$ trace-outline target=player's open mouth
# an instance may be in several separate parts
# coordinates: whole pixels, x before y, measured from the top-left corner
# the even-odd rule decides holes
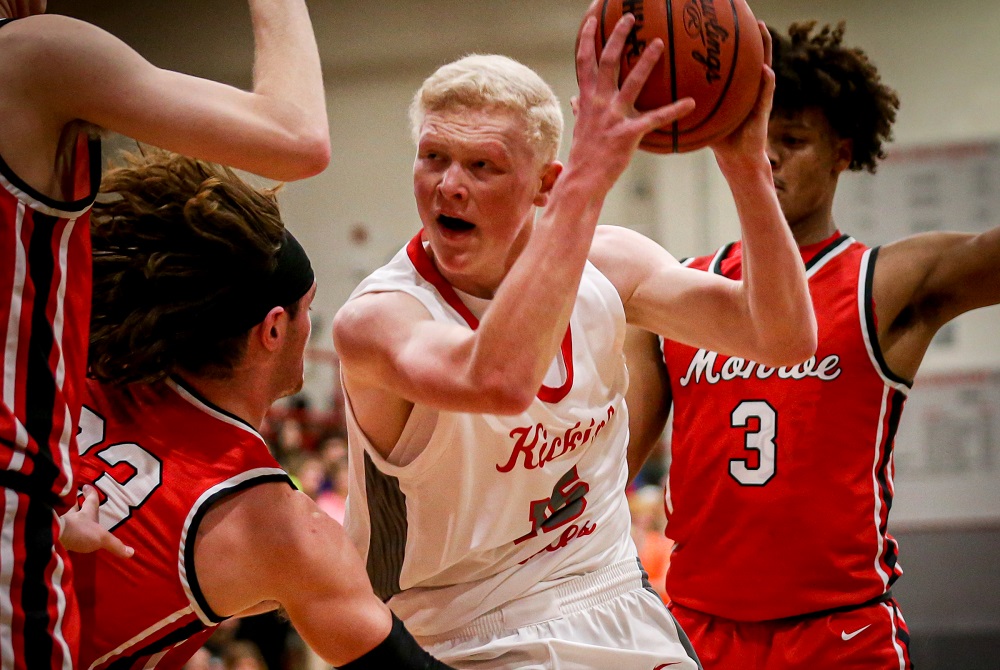
[[[464,232],[471,231],[475,226],[475,225],[465,220],[440,214],[437,219],[438,223],[447,230],[455,232]]]

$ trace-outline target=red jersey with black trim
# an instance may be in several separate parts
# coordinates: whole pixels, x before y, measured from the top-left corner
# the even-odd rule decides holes
[[[79,133],[64,182],[71,201],[60,201],[38,192],[21,179],[0,156],[0,345],[2,349],[2,370],[0,374],[0,486],[44,497],[60,512],[68,507],[76,496],[72,470],[76,455],[74,440],[86,367],[92,280],[89,212],[100,182],[100,142]],[[0,21],[1,30],[9,21]]]
[[[214,613],[200,590],[194,564],[194,539],[205,513],[220,499],[259,484],[273,482],[292,483],[269,452],[261,436],[245,422],[208,403],[176,379],[155,384],[114,387],[88,381],[78,441],[81,453],[80,482],[93,484],[100,493],[100,523],[136,551],[129,560],[116,559],[101,552],[72,555],[82,621],[79,668],[180,668],[225,618]]]
[[[818,325],[817,355],[802,364],[778,369],[665,340],[663,350],[670,377],[674,406],[670,470],[667,497],[668,536],[676,542],[666,583],[671,598],[685,607],[733,620],[752,621],[769,620],[859,604],[885,593],[902,572],[897,562],[897,545],[886,529],[893,493],[893,441],[910,382],[891,373],[877,343],[871,288],[877,251],[838,233],[826,241],[801,248]],[[684,264],[735,279],[742,278],[741,245],[736,243]]]

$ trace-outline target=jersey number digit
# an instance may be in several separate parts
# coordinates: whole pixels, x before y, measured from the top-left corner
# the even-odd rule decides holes
[[[162,461],[135,443],[116,443],[103,448],[92,455],[111,467],[126,463],[134,472],[122,481],[117,480],[108,472],[103,473],[93,484],[102,493],[104,498],[99,507],[99,524],[111,532],[130,517],[133,511],[141,506],[162,483]],[[84,405],[81,414],[77,449],[82,456],[105,441],[105,420]]]
[[[763,486],[774,477],[776,470],[776,444],[777,418],[776,411],[766,401],[758,400],[740,402],[731,415],[731,427],[746,429],[744,440],[744,449],[758,451],[756,467],[749,467],[749,459],[731,459],[729,465],[729,474],[741,484],[749,486]],[[751,426],[752,419],[756,419],[756,429]]]
[[[514,541],[518,544],[538,535],[539,529],[544,533],[548,533],[578,518],[586,510],[587,503],[585,496],[589,491],[589,484],[579,479],[576,466],[563,475],[554,487],[551,497],[530,502],[529,517],[532,524],[532,530]]]

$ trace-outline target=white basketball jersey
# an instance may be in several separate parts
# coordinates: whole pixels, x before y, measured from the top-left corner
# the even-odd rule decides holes
[[[629,535],[630,518],[626,501],[628,418],[624,397],[628,381],[623,351],[625,316],[620,297],[611,282],[588,261],[562,348],[533,404],[520,415],[504,416],[440,411],[415,405],[400,439],[386,460],[379,456],[360,429],[347,397],[350,481],[345,527],[364,558],[375,590],[416,636],[438,635],[460,627],[496,607],[637,554]],[[351,299],[366,293],[400,291],[419,299],[435,320],[475,328],[489,301],[461,298],[433,266],[418,235],[386,265],[373,273],[353,292]]]

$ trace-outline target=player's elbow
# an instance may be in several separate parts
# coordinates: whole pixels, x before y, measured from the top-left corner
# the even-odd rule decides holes
[[[286,168],[288,173],[280,179],[287,181],[293,181],[314,176],[324,171],[329,164],[331,157],[331,147],[329,135],[324,130],[322,133],[316,132],[305,134],[297,138],[291,143],[292,149],[289,153],[289,160]]]
[[[515,392],[508,393],[498,398],[491,413],[499,415],[516,415],[527,411],[534,399],[534,395],[526,392]]]
[[[518,380],[514,375],[499,373],[481,378],[477,385],[481,390],[480,398],[483,402],[482,412],[499,415],[515,415],[526,411],[533,401],[537,389],[532,389],[527,380]]]
[[[818,344],[818,337],[815,319],[811,318],[803,322],[784,329],[772,331],[763,347],[763,354],[755,358],[762,364],[773,367],[793,366],[799,364],[815,355]]]

